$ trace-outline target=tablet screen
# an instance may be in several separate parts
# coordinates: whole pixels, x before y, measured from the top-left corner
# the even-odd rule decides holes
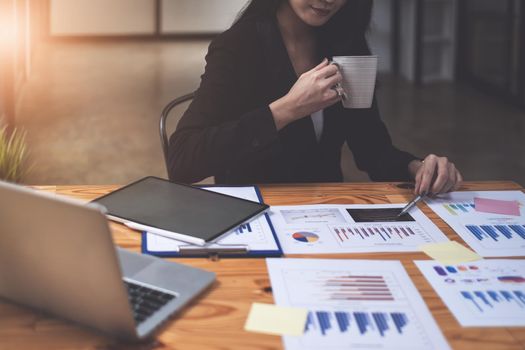
[[[108,215],[121,219],[165,230],[200,238],[208,242],[235,228],[239,225],[267,209],[267,205],[233,197],[182,184],[175,183],[155,177],[147,177],[92,201],[106,207]]]

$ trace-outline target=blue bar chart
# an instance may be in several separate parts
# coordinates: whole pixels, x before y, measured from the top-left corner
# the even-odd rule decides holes
[[[486,239],[496,241],[508,239],[519,238],[525,240],[525,225],[517,225],[466,225],[466,227],[480,242]]]
[[[409,322],[407,315],[402,312],[393,312],[337,311],[312,311],[308,313],[307,323],[305,329],[305,333],[317,333],[317,335],[326,336],[329,334],[335,333],[340,335],[349,333],[353,331],[363,336],[368,335],[372,335],[382,337],[387,337],[392,334],[402,335]]]
[[[512,224],[468,224],[464,225],[464,229],[470,236],[464,239],[473,247],[480,246],[477,250],[490,251],[490,253],[485,253],[484,256],[496,256],[500,255],[515,256],[520,256],[525,254],[525,224],[519,223]]]
[[[471,290],[469,291],[462,291],[460,292],[463,299],[470,309],[482,315],[488,314],[491,315],[496,315],[500,314],[505,315],[520,314],[525,317],[525,290]]]
[[[472,291],[460,291],[461,295],[470,306],[481,313],[496,312],[500,309],[513,308],[521,309],[525,318],[525,290],[488,290],[484,291],[476,290]]]
[[[245,223],[247,224],[240,225],[235,231],[236,234],[241,234],[249,232],[253,232],[252,229],[251,224],[249,223]]]

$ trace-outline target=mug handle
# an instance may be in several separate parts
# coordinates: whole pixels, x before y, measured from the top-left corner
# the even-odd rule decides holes
[[[346,93],[343,88],[342,89],[341,83],[337,83],[337,84],[332,87],[332,88],[344,102],[345,99],[346,101],[348,97]],[[330,60],[329,63],[335,65],[340,71],[340,67],[338,63],[337,63],[332,60]]]

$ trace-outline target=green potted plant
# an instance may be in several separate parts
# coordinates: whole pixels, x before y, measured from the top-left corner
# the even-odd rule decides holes
[[[26,143],[26,133],[16,129],[10,132],[5,126],[0,129],[0,179],[11,182],[20,182],[27,171],[27,155],[28,155]]]

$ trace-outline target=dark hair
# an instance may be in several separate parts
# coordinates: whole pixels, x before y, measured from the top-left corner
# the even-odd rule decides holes
[[[351,47],[355,47],[355,43],[366,45],[365,36],[370,24],[373,4],[373,0],[348,0],[342,8],[324,25],[318,28],[319,42],[324,55],[328,56],[347,55]],[[289,0],[251,0],[245,7],[238,16],[234,24],[245,20],[263,17],[274,17],[281,3]]]

